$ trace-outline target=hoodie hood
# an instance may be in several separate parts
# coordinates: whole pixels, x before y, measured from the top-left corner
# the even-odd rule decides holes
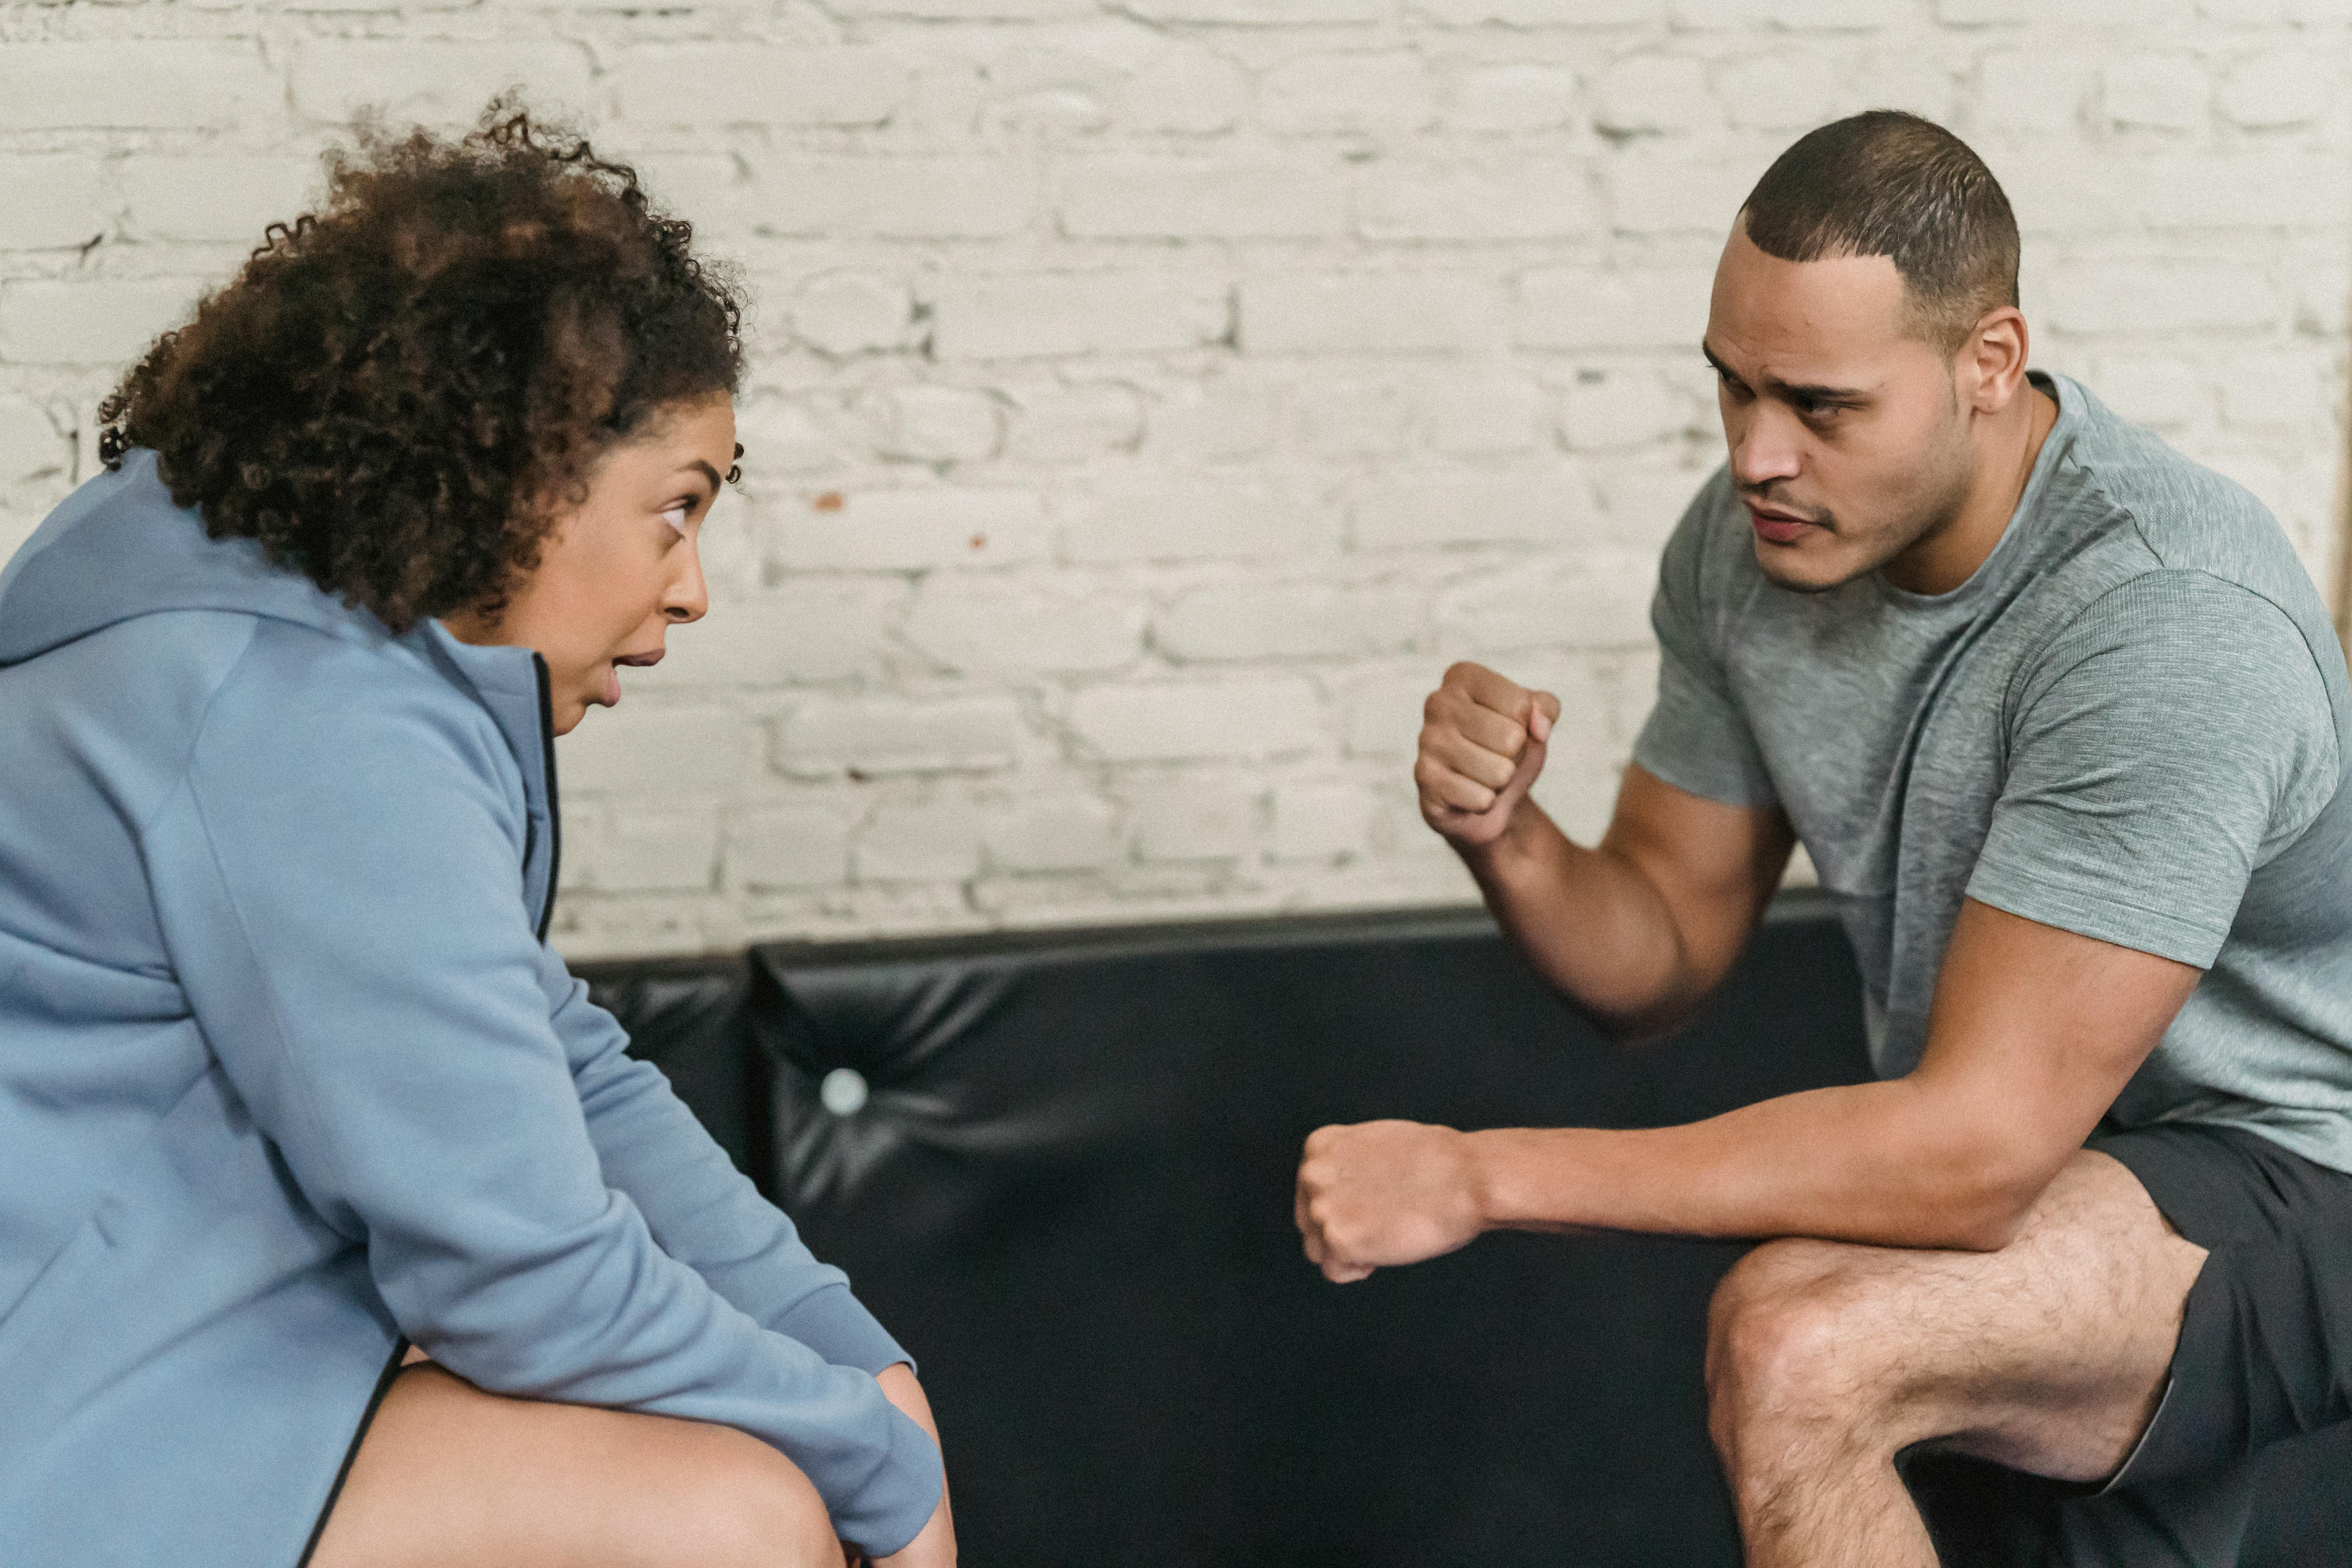
[[[163,612],[202,610],[239,612],[299,623],[331,635],[384,640],[391,635],[371,613],[347,605],[299,574],[273,566],[252,540],[215,541],[205,533],[195,509],[177,506],[157,473],[155,453],[141,448],[125,455],[118,468],[88,480],[55,510],[0,574],[0,666],[18,663],[131,617]]]

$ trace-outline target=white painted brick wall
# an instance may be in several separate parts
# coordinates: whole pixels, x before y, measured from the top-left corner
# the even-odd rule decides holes
[[[753,363],[740,408],[748,478],[705,533],[715,613],[561,747],[569,819],[561,940],[575,955],[697,949],[747,940],[1463,900],[1472,889],[1414,812],[1407,770],[1423,698],[1451,658],[1478,658],[1559,692],[1566,710],[1539,798],[1578,831],[1598,829],[1655,677],[1644,612],[1659,542],[1721,453],[1709,378],[1695,350],[1721,232],[1758,173],[1804,126],[1882,102],[1933,114],[1970,138],[2005,181],[2025,227],[2024,288],[2040,363],[2068,372],[2269,500],[2330,593],[2336,588],[2352,220],[2352,0],[800,0],[762,13],[690,1],[653,13],[531,3],[236,5],[20,8],[0,48],[0,554],[94,463],[94,407],[130,359],[320,185],[316,155],[357,105],[449,123],[510,83],[574,112],[739,265],[754,293]]]

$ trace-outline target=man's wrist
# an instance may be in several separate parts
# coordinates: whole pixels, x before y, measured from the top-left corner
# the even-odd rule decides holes
[[[1470,1198],[1479,1232],[1508,1227],[1513,1206],[1513,1151],[1509,1130],[1487,1130],[1465,1133]]]

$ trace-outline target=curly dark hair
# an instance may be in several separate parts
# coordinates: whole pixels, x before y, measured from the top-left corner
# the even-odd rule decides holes
[[[269,556],[403,632],[419,616],[500,609],[564,505],[579,503],[596,459],[683,403],[735,391],[741,371],[740,299],[731,279],[691,253],[691,226],[652,208],[631,167],[599,158],[579,134],[541,125],[503,98],[460,141],[362,129],[354,147],[330,153],[325,205],[288,224],[273,224],[237,277],[202,301],[192,322],[160,338],[100,407],[100,454],[111,468],[132,447],[151,447],[176,503],[195,506],[213,538],[256,538]]]

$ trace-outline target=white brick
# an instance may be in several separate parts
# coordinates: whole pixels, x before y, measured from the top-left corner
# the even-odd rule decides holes
[[[1705,332],[1712,286],[1712,270],[1691,268],[1660,268],[1637,271],[1600,273],[1580,269],[1546,269],[1528,273],[1520,279],[1515,339],[1524,346],[1570,349],[1664,347],[1696,354]]]
[[[944,359],[979,359],[1061,356],[1098,353],[1145,353],[1198,347],[1226,338],[1232,330],[1230,293],[1221,283],[1196,276],[1097,273],[959,278],[939,283],[934,300],[934,351]]]
[[[689,221],[703,239],[715,233],[736,236],[748,227],[751,188],[736,158],[725,153],[632,153],[627,160],[637,174],[648,202],[656,210]]]
[[[0,282],[0,362],[46,365],[113,365],[140,357],[161,332],[191,318],[202,284],[191,278],[63,281],[19,279]]]
[[[1092,16],[1097,8],[1094,0],[828,0],[827,9],[832,16],[898,18],[921,21],[1007,21],[1026,22],[1069,19]]]
[[[143,153],[121,161],[117,170],[128,207],[127,227],[142,240],[261,243],[268,224],[292,221],[324,197],[323,177],[310,160],[265,156],[215,156],[185,157]]]
[[[1548,416],[1547,396],[1535,383],[1522,376],[1483,376],[1436,384],[1428,389],[1422,423],[1423,438],[1435,450],[1460,456],[1505,455],[1528,451],[1536,446]]]
[[[1205,586],[1183,594],[1154,622],[1154,645],[1178,663],[1364,655],[1402,648],[1414,639],[1423,620],[1419,593],[1397,587],[1349,588],[1311,584],[1247,584]]]
[[[1437,630],[1447,653],[1468,658],[1535,647],[1638,647],[1651,643],[1648,611],[1654,582],[1655,557],[1648,552],[1605,549],[1586,551],[1547,570],[1512,569],[1474,580],[1444,594],[1437,606]]]
[[[2240,429],[2296,435],[2333,428],[2340,373],[2329,353],[2269,353],[2231,356],[2217,368],[2224,421]]]
[[[2089,71],[2081,58],[2047,49],[1997,51],[1980,61],[1978,108],[1983,121],[2015,134],[2074,129],[2089,81]]]
[[[2104,356],[2091,383],[2095,395],[2124,418],[2159,428],[2176,430],[2205,422],[2213,411],[2213,394],[2200,367],[2175,356]]]
[[[1088,753],[1111,762],[1175,761],[1198,758],[1252,757],[1314,751],[1323,744],[1323,720],[1314,690],[1305,680],[1278,677],[1216,683],[1163,682],[1088,687],[1072,698],[1068,722],[1072,735]]]
[[[2333,105],[2338,89],[2341,62],[2330,53],[2305,48],[2271,51],[2231,69],[2221,87],[2219,102],[2223,115],[2234,124],[2252,129],[2270,129],[2305,123],[2323,118]]]
[[[30,485],[55,485],[70,474],[72,446],[46,413],[32,403],[18,397],[0,397],[0,489]]]
[[[1612,543],[1653,552],[1661,549],[1708,475],[1708,470],[1622,458],[1596,465],[1594,478],[1600,499],[1601,527],[1594,531]]]
[[[1113,864],[1122,857],[1118,814],[1109,803],[1090,795],[1066,794],[1026,798],[990,816],[983,829],[983,847],[992,868],[1019,874],[1091,870]]]
[[[797,705],[775,725],[774,765],[795,778],[866,777],[921,773],[999,771],[1013,763],[1023,731],[1017,708],[1009,697],[977,697],[917,700],[878,695],[815,698]]]
[[[910,611],[903,634],[908,642],[946,669],[965,674],[990,676],[1109,671],[1131,664],[1141,655],[1146,609],[1139,599],[1083,586],[984,585],[935,580],[927,584]]]
[[[1867,84],[1867,100],[1872,107],[1903,110],[1948,127],[1957,124],[1957,108],[1960,81],[1958,63],[1935,54],[1899,49],[1864,56],[1850,79]],[[1838,106],[1850,107],[1851,98]]]
[[[834,423],[801,403],[762,396],[739,405],[737,437],[745,450],[743,461],[748,484],[757,492],[772,477],[788,473],[809,473],[836,468],[844,458],[844,441]]]
[[[1014,411],[1007,448],[1011,456],[1028,462],[1064,463],[1083,461],[1113,451],[1132,451],[1143,437],[1144,418],[1140,395],[1130,387],[1107,382],[1074,385],[1045,385],[1019,388],[1012,394]]]
[[[1281,784],[1273,792],[1272,855],[1286,860],[1325,859],[1356,856],[1368,850],[1378,811],[1377,801],[1370,790],[1352,783],[1301,783]]]
[[[1621,60],[1599,75],[1592,87],[1593,116],[1596,128],[1613,135],[1672,133],[1709,128],[1720,121],[1701,60],[1676,56],[1645,55]]]
[[[1730,122],[1744,128],[1796,133],[1835,118],[1849,98],[1834,62],[1813,50],[1801,54],[1785,53],[1741,58],[1718,68],[1715,84],[1717,96],[1726,103]]]
[[[790,331],[801,341],[823,353],[841,356],[865,352],[896,350],[907,342],[913,304],[905,284],[897,279],[869,272],[835,270],[808,278],[793,291],[789,307]]]
[[[1746,158],[1734,161],[1650,158],[1620,154],[1605,165],[1612,226],[1620,232],[1640,234],[1685,233],[1727,237],[1746,198],[1766,166]]]
[[[250,39],[131,39],[110,37],[100,42],[9,41],[4,45],[7,69],[5,90],[0,92],[0,130],[185,129],[274,124],[282,115],[283,88],[264,65],[257,41]]]
[[[1206,480],[1138,473],[1066,503],[1062,549],[1066,557],[1077,562],[1177,561],[1294,555],[1328,544],[1332,531],[1322,514],[1281,494],[1263,480]]]
[[[1367,22],[1383,19],[1392,8],[1392,0],[1123,0],[1121,10],[1147,21],[1293,26],[1304,25]]]
[[[1239,342],[1246,354],[1483,351],[1502,347],[1507,336],[1507,315],[1503,287],[1494,279],[1469,274],[1326,272],[1308,276],[1255,279],[1243,285]]]
[[[111,225],[111,205],[102,192],[103,167],[96,158],[78,155],[10,155],[0,158],[0,188],[8,197],[0,206],[0,251],[81,247],[99,238]]]
[[[1854,31],[1879,28],[1887,19],[1887,9],[1882,0],[1671,0],[1667,13],[1677,29],[1702,30],[1769,26],[1786,31]]]
[[[2212,263],[2171,265],[2139,261],[2104,260],[2056,268],[2045,288],[2044,319],[2063,331],[2085,333],[2161,333],[2205,329],[2263,327],[2276,321],[2282,306],[2275,289],[2243,267]]]
[[[1425,701],[1441,681],[1443,666],[1433,664],[1430,670],[1371,675],[1349,681],[1339,689],[1343,741],[1348,755],[1363,757],[1411,757],[1416,750]]]
[[[993,456],[1002,442],[1002,414],[999,405],[988,395],[964,388],[915,385],[877,392],[859,400],[876,452],[886,458],[937,463],[979,460]]]
[[[1234,128],[1246,110],[1249,95],[1248,79],[1235,63],[1206,49],[1175,47],[1156,57],[1127,81],[1118,103],[1127,122],[1141,131],[1213,135]]]
[[[1688,411],[1664,374],[1646,366],[1580,369],[1565,386],[1560,429],[1561,442],[1574,451],[1602,450],[1651,445],[1680,435],[1690,424]]]
[[[878,673],[887,642],[886,616],[890,595],[862,588],[794,586],[740,599],[717,599],[703,621],[669,629],[667,656],[658,666],[624,675],[625,689],[755,688],[832,681]]]
[[[1368,167],[1359,177],[1356,196],[1357,227],[1366,237],[1377,240],[1479,240],[1560,238],[1586,235],[1593,226],[1593,210],[1582,167],[1568,161],[1507,162],[1491,160],[1436,166],[1382,163]]]
[[[592,835],[569,834],[565,870],[585,890],[629,893],[704,891],[713,885],[718,858],[718,833],[713,811],[674,812],[651,810],[628,802],[603,811]]]
[[[2341,211],[2352,202],[2352,167],[2340,156],[2286,153],[2210,156],[2163,156],[2095,175],[2127,184],[2133,195],[2130,220],[2153,227],[2342,227]]]
[[[726,879],[730,885],[753,892],[837,886],[848,876],[849,826],[843,812],[815,807],[780,807],[742,812],[729,822],[722,853]]]
[[[1433,95],[1426,67],[1418,52],[1395,50],[1313,55],[1290,60],[1274,68],[1259,81],[1259,117],[1270,130],[1289,132],[1401,132],[1422,129],[1433,120]]]
[[[909,881],[959,880],[978,873],[986,819],[978,807],[961,802],[893,803],[879,805],[856,835],[853,853],[853,873],[859,880]]]
[[[1572,125],[1580,110],[1580,97],[1575,70],[1561,65],[1512,64],[1468,68],[1451,82],[1444,118],[1451,124],[1469,131],[1499,134],[1551,131]]]
[[[751,225],[761,231],[779,235],[916,238],[993,237],[1019,233],[1029,226],[1037,204],[1038,176],[1015,160],[971,157],[782,156],[756,163]]]
[[[1317,163],[1190,159],[1106,158],[1073,163],[1064,174],[1062,227],[1074,237],[1314,237],[1339,234],[1347,226],[1347,198],[1344,182],[1333,170]]]
[[[1256,383],[1226,378],[1187,383],[1171,391],[1150,411],[1147,441],[1152,449],[1182,458],[1221,460],[1255,457],[1268,447],[1276,422],[1275,399],[1267,388]]]
[[[1393,452],[1403,447],[1411,408],[1402,392],[1391,383],[1347,380],[1318,380],[1300,385],[1293,395],[1301,440],[1310,450],[1328,457]]]
[[[938,566],[1012,564],[1044,555],[1049,534],[1040,498],[1029,492],[940,488],[824,494],[810,501],[784,506],[772,526],[770,558],[785,570],[918,570]]]
[[[1136,855],[1148,861],[1176,862],[1228,859],[1246,855],[1255,847],[1263,795],[1240,779],[1217,778],[1194,780],[1135,792],[1133,844]]]
[[[879,48],[730,44],[635,45],[619,55],[615,77],[622,118],[644,125],[865,126],[884,123],[907,100],[910,61]]]
[[[1444,26],[1466,26],[1491,25],[1520,28],[1612,26],[1654,20],[1658,9],[1654,0],[1412,0],[1412,12]]]
[[[714,706],[646,708],[630,704],[625,697],[623,707],[608,712],[593,710],[579,726],[557,742],[560,784],[564,792],[670,800],[688,795],[723,795],[745,784],[751,773],[752,735],[749,723],[734,712]]]
[[[2133,57],[2108,66],[2103,74],[2104,101],[2107,119],[2116,125],[2147,127],[2186,132],[2199,129],[2206,123],[2210,84],[2204,67],[2194,57],[2148,54]]]
[[[588,55],[579,45],[553,40],[436,40],[411,38],[399,41],[305,41],[296,52],[290,76],[292,103],[300,114],[313,120],[342,123],[367,108],[382,108],[389,123],[470,124],[491,99],[519,83],[533,110],[584,110],[591,107],[592,76]]]
[[[1351,540],[1358,548],[1370,550],[1496,542],[1557,543],[1574,538],[1590,521],[1594,501],[1583,475],[1570,468],[1528,474],[1493,474],[1475,471],[1390,476],[1361,487],[1351,509]]]

